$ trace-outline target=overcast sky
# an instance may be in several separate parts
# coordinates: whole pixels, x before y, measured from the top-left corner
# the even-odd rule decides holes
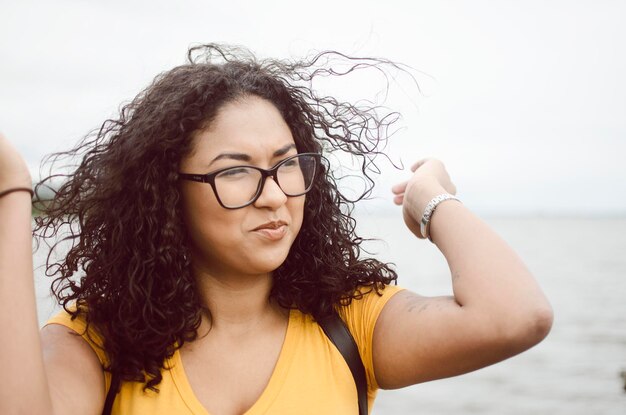
[[[35,173],[45,153],[66,149],[108,117],[113,116],[122,102],[132,99],[156,74],[184,62],[187,46],[200,42],[222,42],[245,45],[263,57],[296,58],[317,50],[334,49],[356,55],[381,56],[413,66],[423,94],[405,78],[395,86],[386,105],[402,112],[401,131],[390,140],[389,155],[407,165],[425,156],[439,157],[446,165],[464,203],[480,212],[511,214],[626,214],[626,24],[626,3],[622,1],[368,1],[364,0],[299,2],[289,1],[16,1],[0,0],[0,129],[20,149]],[[384,163],[373,207],[392,207],[389,185],[407,175]],[[338,92],[372,99],[372,85],[383,86],[380,78],[357,79],[337,88]]]

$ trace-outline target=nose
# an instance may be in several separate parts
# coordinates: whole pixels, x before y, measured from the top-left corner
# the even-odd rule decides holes
[[[266,207],[277,208],[281,206],[286,203],[287,197],[273,177],[267,177],[264,184],[260,194],[258,198],[253,204],[257,207]]]

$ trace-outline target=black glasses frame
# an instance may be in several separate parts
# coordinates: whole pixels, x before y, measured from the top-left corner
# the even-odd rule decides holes
[[[283,193],[289,197],[295,197],[300,196],[308,192],[313,186],[314,178],[318,168],[320,160],[320,154],[316,153],[298,153],[279,162],[270,169],[265,169],[249,165],[240,165],[227,167],[205,174],[197,174],[179,173],[179,179],[181,179],[210,184],[217,199],[220,205],[227,209],[239,209],[253,204],[260,196],[263,190],[267,177],[272,177]],[[217,175],[229,169],[242,168],[242,167],[255,169],[261,173],[261,178],[256,192],[251,201],[243,205],[235,207],[230,207],[225,205],[220,198],[216,187],[215,180]],[[277,171],[282,165],[291,160],[301,156],[313,156],[315,163],[313,174],[311,182],[304,192],[296,194],[289,194],[285,193],[281,186],[277,176]]]

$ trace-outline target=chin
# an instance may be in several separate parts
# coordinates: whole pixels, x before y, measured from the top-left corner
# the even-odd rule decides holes
[[[287,257],[288,252],[274,255],[268,254],[262,257],[250,258],[251,268],[255,268],[261,273],[273,272],[284,263]],[[257,252],[260,254],[262,252]]]
[[[259,265],[262,269],[263,267],[263,272],[272,272],[276,270],[278,268],[285,262],[286,258],[286,256],[283,257],[275,259],[277,260],[264,261],[264,263]]]

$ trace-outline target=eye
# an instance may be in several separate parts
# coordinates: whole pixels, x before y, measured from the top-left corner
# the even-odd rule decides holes
[[[285,161],[282,165],[285,166],[290,167],[294,167],[299,165],[299,160],[296,156],[295,158],[289,159]]]
[[[280,165],[281,168],[286,168],[295,167],[299,166],[300,162],[300,157],[299,159],[298,154],[293,154],[278,162],[276,165]]]
[[[244,177],[250,174],[251,171],[252,170],[244,167],[240,168],[233,168],[226,170],[222,172],[217,176],[220,178],[239,178]]]

